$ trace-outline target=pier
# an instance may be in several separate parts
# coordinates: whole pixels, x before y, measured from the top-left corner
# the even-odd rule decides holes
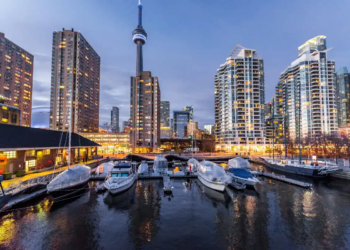
[[[280,176],[273,174],[262,172],[254,171],[253,174],[256,175],[262,176],[277,180],[288,183],[296,185],[301,187],[308,188],[312,187],[312,184],[295,180],[293,179],[287,178],[284,176]]]

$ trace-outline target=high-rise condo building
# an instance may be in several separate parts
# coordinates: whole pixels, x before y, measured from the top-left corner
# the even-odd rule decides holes
[[[111,111],[111,126],[112,132],[117,133],[121,132],[119,130],[119,108],[117,107],[113,107]]]
[[[123,121],[122,124],[122,132],[125,132],[125,130],[129,125],[130,127],[130,125],[129,121]]]
[[[301,134],[300,138],[312,137],[316,137],[322,134],[332,134],[336,133],[338,128],[336,103],[335,94],[335,81],[334,77],[335,73],[334,67],[335,61],[327,59],[326,36],[318,36],[309,40],[298,48],[299,54],[299,58],[292,62],[290,66],[285,71],[281,73],[280,79],[276,89],[276,105],[277,113],[282,115],[284,130],[286,130],[286,136],[287,140],[296,140],[299,136],[299,129]]]
[[[161,95],[158,77],[153,77],[150,71],[143,71],[143,59],[142,46],[146,43],[147,35],[142,26],[142,7],[141,0],[139,0],[138,10],[138,26],[133,32],[133,40],[137,47],[136,72],[136,77],[131,77],[131,94],[130,98],[131,102],[130,107],[130,121],[132,128],[131,140],[132,150],[135,153],[144,153],[156,151],[160,144],[160,101]]]
[[[5,104],[17,108],[19,108],[21,116],[20,121],[20,125],[29,127],[31,124],[32,96],[33,82],[33,74],[34,56],[23,49],[5,37],[5,34],[0,32],[0,96],[4,96]]]
[[[264,70],[263,59],[260,58],[256,50],[247,48],[237,45],[226,60],[226,62],[220,66],[215,77],[215,123],[216,149],[221,150],[235,151],[242,150],[263,150],[264,140],[265,136],[264,132],[265,128],[264,113],[265,91],[264,82]]]
[[[193,106],[185,106],[183,109],[183,111],[188,111],[190,115],[190,122],[194,121],[193,120]]]
[[[342,67],[337,71],[336,76],[336,99],[337,105],[338,123],[339,127],[343,127],[349,125],[350,125],[350,77],[348,71],[346,67]]]
[[[72,131],[76,133],[91,132],[98,132],[99,126],[100,67],[100,57],[82,35],[82,34],[73,30],[64,30],[53,33],[52,63],[51,84],[50,119],[50,129],[67,131],[69,126],[69,121],[71,120]]]
[[[190,111],[173,111],[174,126],[173,131],[173,137],[178,138],[183,138],[187,136],[187,126],[190,121]]]
[[[170,102],[168,101],[161,101],[160,106],[160,120],[161,138],[169,138],[170,136]]]
[[[283,130],[282,117],[276,110],[276,98],[274,95],[271,102],[267,103],[264,105],[265,125],[265,129],[266,143],[271,145],[274,141],[275,144],[281,144],[284,142],[282,141],[283,135]]]

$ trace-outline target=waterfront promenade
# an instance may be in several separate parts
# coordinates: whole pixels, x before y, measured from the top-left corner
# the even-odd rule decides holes
[[[2,183],[3,188],[5,189],[11,185],[12,184],[14,184],[31,179],[48,175],[54,173],[54,172],[63,171],[69,168],[67,167],[69,166],[66,166],[62,167],[53,167],[49,169],[38,172],[26,174],[25,176],[21,177],[17,177],[10,180],[4,180]],[[100,158],[102,159],[97,159],[91,160],[86,163],[80,162],[76,164],[70,166],[72,166],[72,167],[79,164],[84,164],[89,166],[92,168],[94,168],[98,166],[96,165],[107,158]]]

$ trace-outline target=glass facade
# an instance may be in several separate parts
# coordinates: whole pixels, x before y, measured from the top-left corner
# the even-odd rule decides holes
[[[345,67],[338,69],[336,76],[336,91],[337,103],[338,123],[339,127],[344,127],[350,125],[350,79],[348,71],[346,67]]]
[[[173,118],[174,118],[174,122],[173,137],[178,138],[183,138],[186,136],[187,132],[187,124],[189,123],[190,119],[190,112],[188,111],[174,111]]]
[[[169,138],[170,136],[170,102],[168,101],[161,101],[160,106],[160,120],[161,134],[161,138]]]
[[[327,50],[314,52],[314,46],[311,50],[304,50],[304,53],[296,60],[281,74],[279,82],[276,88],[276,96],[277,114],[283,116],[283,123],[287,131],[287,138],[294,140],[299,137],[299,130],[300,128],[301,138],[323,134],[329,134],[336,133],[338,128],[337,119],[337,113],[335,99],[334,61],[327,59]],[[316,48],[325,49],[325,36],[324,39],[324,45]]]

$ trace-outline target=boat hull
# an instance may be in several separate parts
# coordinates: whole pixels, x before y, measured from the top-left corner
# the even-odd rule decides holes
[[[134,175],[134,177],[129,180],[131,181],[127,181],[125,184],[125,185],[120,186],[116,188],[110,188],[109,185],[104,185],[107,190],[112,194],[116,194],[121,193],[129,189],[135,182],[137,178],[136,179],[136,175]]]
[[[87,189],[89,179],[85,181],[76,185],[67,187],[49,192],[49,193],[55,200],[59,200],[68,198],[73,196],[79,192],[80,192]]]
[[[319,173],[318,169],[314,169],[308,168],[299,167],[288,165],[283,166],[275,164],[270,163],[263,159],[262,159],[265,165],[270,168],[273,169],[277,170],[281,172],[284,172],[298,175],[307,176],[315,178],[323,178],[327,176],[328,175],[319,174]]]
[[[232,180],[237,182],[238,183],[248,186],[254,186],[260,181],[256,180],[250,178],[248,179],[239,177],[234,175],[230,175],[232,178]]]
[[[198,174],[198,178],[201,182],[201,183],[207,187],[217,191],[223,192],[225,190],[226,186],[224,183],[217,183],[210,181],[206,180],[201,174]]]

